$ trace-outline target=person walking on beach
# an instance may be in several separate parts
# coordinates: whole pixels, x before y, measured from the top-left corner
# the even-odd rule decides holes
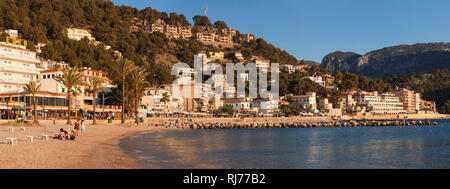
[[[84,134],[83,134],[85,130],[85,127],[84,120],[85,119],[81,120],[81,133],[82,137]]]
[[[79,120],[77,120],[74,126],[74,129],[76,130],[76,134],[78,137],[80,128],[80,124]]]

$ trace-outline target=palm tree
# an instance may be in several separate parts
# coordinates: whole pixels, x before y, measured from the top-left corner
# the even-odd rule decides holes
[[[25,84],[24,88],[23,88],[26,93],[32,94],[33,98],[33,102],[34,116],[34,124],[37,125],[39,124],[39,121],[37,119],[36,99],[35,97],[36,93],[40,90],[41,85],[36,83],[35,81],[31,81],[27,84]]]
[[[104,83],[106,81],[98,77],[94,77],[89,79],[89,87],[93,95],[93,125],[97,124],[96,123],[96,118],[95,114],[96,114],[95,104],[97,95],[96,94],[97,90],[101,89],[101,88]]]
[[[133,92],[135,93],[134,100],[134,107],[135,111],[134,112],[135,116],[135,120],[136,124],[139,124],[138,110],[139,104],[140,102],[146,86],[149,84],[146,80],[148,73],[141,67],[137,67],[137,68],[133,70],[130,74],[132,83],[134,90]]]
[[[168,94],[166,93],[165,92],[162,96],[162,97],[160,101],[164,103],[164,108],[163,106],[164,112],[164,116],[166,116],[166,104],[169,100],[170,102],[170,98]]]
[[[115,64],[112,64],[111,68],[120,79],[120,82],[122,82],[122,104],[121,121],[122,125],[125,121],[124,117],[125,99],[125,80],[128,73],[135,69],[135,66],[133,62],[126,59],[120,59],[117,61],[115,61]]]
[[[200,98],[194,98],[195,103],[196,101],[197,111],[200,112],[201,111],[201,107],[202,107],[201,103],[202,99]]]
[[[72,91],[72,92],[74,96],[75,104],[75,117],[77,121],[78,119],[78,110],[77,101],[77,97],[81,92],[81,88],[78,86],[76,86]]]
[[[84,84],[83,78],[83,74],[79,71],[77,67],[73,67],[75,68],[71,68],[65,69],[63,70],[63,74],[64,75],[55,77],[54,79],[63,85],[67,88],[68,110],[68,119],[66,124],[70,124],[71,126],[71,120],[70,116],[71,112],[71,101],[70,101],[72,89],[77,86]]]
[[[213,100],[212,98],[208,100],[208,108],[211,115],[212,113],[212,109],[213,111],[214,106],[213,106],[215,102],[214,99]]]

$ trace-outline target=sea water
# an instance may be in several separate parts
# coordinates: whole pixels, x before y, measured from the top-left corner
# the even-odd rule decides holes
[[[300,168],[425,168],[450,168],[450,120],[431,120],[438,122],[438,126],[399,126],[377,127],[314,128],[230,129],[196,130],[166,130],[122,138],[119,145],[126,154],[136,159],[146,168],[223,168],[227,169],[248,168],[285,168],[289,169]]]

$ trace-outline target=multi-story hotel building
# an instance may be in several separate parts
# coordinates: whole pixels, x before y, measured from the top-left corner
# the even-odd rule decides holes
[[[212,33],[197,33],[197,40],[201,42],[214,42],[216,37],[216,35]]]
[[[254,36],[251,34],[242,34],[241,37],[242,40],[247,42],[251,42],[249,41],[254,40]]]
[[[80,92],[79,91],[79,96],[77,99],[77,105],[85,110],[92,111],[92,105],[96,105],[100,103],[101,101],[102,100],[97,98],[97,102],[93,102],[93,96],[98,94],[92,94],[90,90],[89,89],[89,83],[91,78],[96,77],[100,78],[100,79],[104,80],[104,84],[103,82],[102,87],[105,91],[106,90],[113,87],[115,87],[111,85],[111,80],[107,78],[108,73],[104,72],[100,70],[95,70],[90,68],[84,67],[79,70],[83,75],[83,79],[85,83],[84,85],[79,86]],[[100,89],[99,91],[96,92],[100,92]]]
[[[16,118],[15,116],[20,115],[23,110],[30,110],[32,107],[32,100],[31,95],[24,92],[24,86],[31,81],[39,81],[42,77],[39,71],[38,65],[41,61],[36,58],[36,52],[28,50],[22,45],[3,42],[0,42],[0,108],[5,120],[8,114],[8,118]],[[36,95],[37,104],[38,111],[43,112],[53,109],[64,111],[64,107],[66,103],[64,96],[56,93],[57,91],[52,92],[48,91],[44,91],[42,88]]]
[[[230,43],[234,42],[232,40],[232,36],[230,35],[220,35],[218,38],[219,42]]]
[[[30,81],[34,80],[39,73],[35,65],[40,61],[36,57],[36,52],[26,49],[26,47],[18,44],[13,44],[5,42],[0,42],[0,93],[17,92],[22,92],[25,85]]]
[[[396,94],[399,98],[401,103],[402,101],[403,105],[403,108],[409,113],[414,113],[420,110],[421,101],[420,94],[421,93],[415,93],[414,91],[403,88],[397,88],[394,90],[394,94]]]
[[[367,112],[371,112],[374,114],[399,114],[406,113],[406,112],[403,108],[403,103],[400,102],[399,97],[395,96],[395,94],[389,93],[384,93],[380,95],[376,92],[370,92],[360,91],[353,94],[353,98],[357,104],[358,105],[365,106]]]
[[[192,37],[192,30],[190,26],[185,26],[183,27],[179,27],[179,31],[182,38],[184,39],[188,39]]]
[[[224,28],[221,30],[223,34],[231,36],[235,36],[236,34],[236,30],[235,30],[231,28]]]

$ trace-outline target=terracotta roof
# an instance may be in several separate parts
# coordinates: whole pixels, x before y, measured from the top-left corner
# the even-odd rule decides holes
[[[235,103],[248,102],[248,101],[243,100],[245,99],[240,99],[235,98],[231,99],[226,99],[225,98],[224,103]]]
[[[109,74],[109,73],[97,70],[95,70],[88,68],[81,68],[78,70],[82,71],[87,70],[91,71],[96,72],[107,74]]]
[[[309,98],[309,96],[305,95],[301,95],[297,96],[292,96],[292,98]]]
[[[282,100],[279,100],[279,103],[283,105],[289,105],[290,103],[286,101]]]
[[[39,73],[43,73],[52,72],[61,71],[61,69],[54,68],[50,68],[50,69],[43,70]]]

